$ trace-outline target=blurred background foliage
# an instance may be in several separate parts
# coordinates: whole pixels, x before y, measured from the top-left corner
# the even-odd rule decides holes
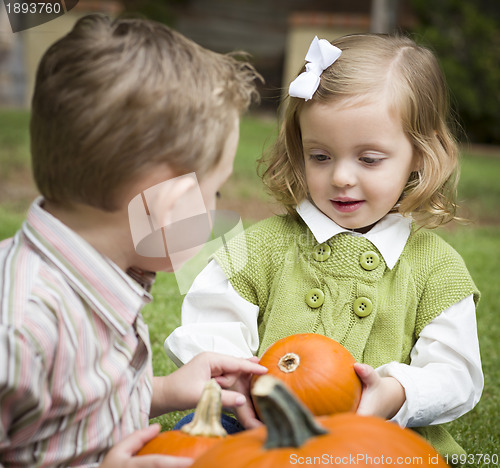
[[[265,79],[265,85],[258,85],[262,100],[258,111],[275,114],[292,77],[303,63],[304,53],[300,46],[306,46],[315,34],[331,39],[349,32],[382,31],[399,31],[411,35],[418,42],[434,50],[442,65],[450,90],[452,107],[462,130],[459,139],[463,142],[500,145],[500,0],[318,0],[79,0],[78,4],[67,15],[44,25],[14,34],[9,29],[4,2],[0,2],[0,108],[14,107],[28,109],[38,60],[45,48],[68,31],[79,16],[93,12],[114,15],[145,17],[167,24],[205,47],[222,53],[238,50],[249,51],[253,63]]]
[[[396,0],[388,3],[395,9],[393,17],[401,17],[401,11],[409,11],[413,19],[407,24],[396,24],[395,28],[415,37],[418,42],[429,47],[436,52],[446,76],[450,90],[452,107],[462,129],[459,138],[470,142],[488,144],[500,144],[500,0],[443,0],[431,2],[427,0]],[[192,0],[122,0],[126,12],[141,15],[176,27],[178,17],[198,3]],[[289,1],[289,6],[285,6],[283,0],[267,0],[282,11],[315,9],[319,12],[344,12],[349,9],[348,3],[339,0],[304,2],[293,0]],[[369,14],[373,3],[367,0],[363,2],[352,2],[352,9],[363,10]],[[244,8],[248,8],[248,0],[232,0],[231,9],[238,3]],[[219,9],[223,1],[213,2]],[[232,42],[229,37],[226,45],[230,48]],[[276,99],[270,105],[276,107]],[[272,78],[265,81],[274,82]]]
[[[186,4],[188,0],[121,0],[125,11],[134,14],[142,16],[171,26],[175,26],[176,13],[176,9],[183,4]]]
[[[411,0],[417,19],[415,31],[423,44],[431,47],[439,57],[451,91],[452,103],[469,140],[484,143],[500,143],[500,2],[496,0],[443,0],[431,3],[427,0]]]

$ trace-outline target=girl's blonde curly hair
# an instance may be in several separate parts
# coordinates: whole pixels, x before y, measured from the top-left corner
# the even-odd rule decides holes
[[[450,129],[448,92],[444,77],[434,53],[406,37],[372,34],[357,34],[335,39],[331,43],[342,50],[340,58],[322,73],[319,87],[311,102],[338,102],[342,100],[365,100],[382,94],[390,98],[389,107],[400,115],[404,131],[412,144],[416,155],[420,160],[420,169],[412,173],[398,202],[392,211],[411,217],[422,227],[436,227],[458,218],[456,214],[456,188],[458,180],[458,147]],[[295,206],[309,195],[305,180],[304,161],[299,116],[305,101],[299,98],[288,98],[288,104],[277,141],[259,162],[264,169],[262,176],[264,182],[273,195],[291,215],[296,216]]]

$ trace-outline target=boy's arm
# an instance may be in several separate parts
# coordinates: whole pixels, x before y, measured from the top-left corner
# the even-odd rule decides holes
[[[173,332],[165,341],[165,351],[175,364],[179,366],[189,361],[200,352],[207,351],[215,352],[239,357],[248,358],[256,354],[259,344],[257,321],[259,310],[258,306],[251,303],[242,298],[234,289],[217,263],[212,260],[198,276],[184,299],[182,307],[182,325]]]
[[[27,440],[37,432],[43,413],[46,408],[46,372],[43,366],[43,359],[32,347],[29,342],[16,328],[11,325],[0,324],[0,408],[1,412],[0,421],[0,467],[3,459],[2,453],[13,449],[23,450],[22,446],[13,447],[11,440],[16,438],[20,432],[24,432],[23,439]],[[26,445],[26,450],[32,452],[33,446]]]
[[[367,374],[368,382],[358,412],[365,414],[377,414],[385,405],[387,392],[376,390],[385,388],[380,383],[380,378],[385,383],[390,379],[396,379],[404,390],[405,399],[396,414],[383,414],[402,426],[417,427],[444,423],[454,420],[472,409],[478,402],[485,382],[482,373],[473,296],[469,296],[443,312],[423,329],[412,351],[410,365],[394,362],[387,364],[376,369],[378,380]]]

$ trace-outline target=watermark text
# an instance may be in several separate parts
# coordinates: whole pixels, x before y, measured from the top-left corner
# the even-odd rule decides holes
[[[392,456],[380,455],[376,456],[360,453],[345,455],[337,455],[326,453],[316,456],[305,456],[292,453],[290,456],[290,464],[300,466],[322,465],[341,466],[354,466],[358,465],[363,466],[369,465],[380,466],[426,466],[439,464],[439,455],[430,454],[426,457],[420,456]]]

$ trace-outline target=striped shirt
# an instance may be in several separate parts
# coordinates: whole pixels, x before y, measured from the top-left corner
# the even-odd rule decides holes
[[[140,311],[151,299],[150,294],[139,284],[62,223],[41,208],[42,198],[32,204],[25,223],[15,237],[0,242],[0,467],[45,467],[96,466],[110,448],[128,434],[148,424],[152,392],[152,365],[148,331]]]

